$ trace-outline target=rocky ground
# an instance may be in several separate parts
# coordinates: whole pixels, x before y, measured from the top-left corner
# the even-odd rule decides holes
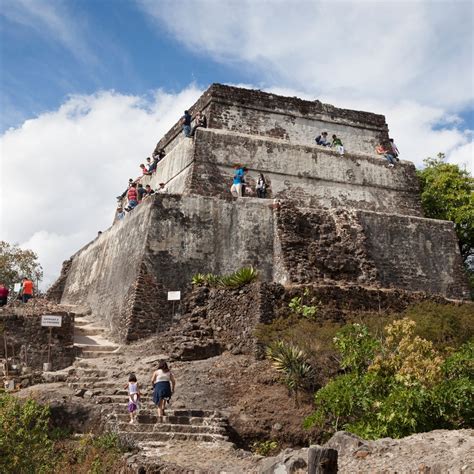
[[[43,375],[45,383],[32,386],[17,392],[20,397],[32,397],[51,405],[53,418],[57,425],[70,427],[75,432],[97,432],[103,429],[111,429],[130,442],[133,448],[127,455],[127,472],[212,473],[307,473],[308,449],[303,447],[322,441],[321,432],[303,430],[302,421],[312,411],[311,396],[302,397],[297,405],[267,360],[256,360],[253,356],[216,348],[215,342],[205,326],[189,321],[173,333],[157,336],[105,352],[99,330],[92,327],[85,314],[76,321],[82,337],[99,337],[96,348],[91,343],[72,367]],[[415,435],[401,440],[384,439],[373,442],[365,441],[347,433],[338,433],[326,444],[339,452],[339,473],[474,473],[474,430],[437,431]],[[177,379],[177,385],[166,421],[158,422],[150,399],[152,373],[163,358],[171,361],[171,367]],[[131,372],[136,374],[144,396],[138,425],[129,425],[127,421],[125,385]],[[281,453],[277,456],[264,458],[249,451],[254,441],[275,440]]]

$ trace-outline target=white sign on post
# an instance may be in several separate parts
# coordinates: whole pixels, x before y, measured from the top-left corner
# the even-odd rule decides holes
[[[20,290],[22,286],[21,283],[15,283],[14,286],[14,292],[18,293]]]
[[[168,301],[177,301],[181,299],[181,292],[179,291],[168,291]]]
[[[61,327],[62,325],[62,316],[50,315],[43,315],[41,319],[41,326],[46,327]]]

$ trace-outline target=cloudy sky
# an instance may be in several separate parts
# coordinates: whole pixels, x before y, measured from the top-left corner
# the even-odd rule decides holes
[[[116,197],[131,176],[137,175],[137,165],[149,154],[160,137],[212,82],[235,84],[384,114],[404,158],[421,167],[424,158],[444,151],[450,160],[473,172],[474,92],[473,66],[474,26],[474,2],[457,0],[347,1],[241,0],[0,0],[0,149],[1,155],[0,238],[37,251],[45,271],[45,288],[57,277],[61,262],[111,224]]]

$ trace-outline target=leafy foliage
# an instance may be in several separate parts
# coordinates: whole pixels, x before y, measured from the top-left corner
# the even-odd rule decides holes
[[[474,426],[473,402],[474,392],[474,344],[469,342],[447,358],[443,358],[434,347],[433,343],[416,335],[416,325],[414,321],[404,318],[393,322],[385,327],[386,339],[380,343],[372,339],[366,327],[359,325],[347,326],[337,334],[335,342],[341,355],[341,368],[345,368],[348,372],[335,378],[315,394],[316,411],[305,422],[306,427],[329,424],[333,430],[345,429],[365,438],[372,439],[389,436],[396,438],[418,432],[441,428],[458,428]]]
[[[192,281],[193,285],[201,286],[206,284],[214,287],[235,288],[239,288],[253,281],[258,278],[258,271],[251,267],[244,267],[229,275],[219,276],[211,273],[205,274],[199,273],[193,276]]]
[[[251,448],[252,452],[258,455],[263,456],[269,456],[274,454],[278,449],[278,442],[274,440],[267,440],[263,441],[256,441],[252,444]]]
[[[317,312],[317,307],[313,306],[305,305],[304,302],[304,298],[310,296],[309,290],[306,288],[303,293],[303,296],[297,296],[292,298],[288,306],[293,313],[301,316],[307,319],[311,320],[315,319]]]
[[[266,349],[266,357],[271,360],[274,368],[282,374],[284,382],[291,393],[293,393],[296,400],[299,389],[304,388],[309,376],[312,372],[312,367],[308,362],[303,351],[295,346],[287,344],[282,341],[277,341]]]
[[[461,253],[465,262],[474,255],[474,178],[470,176],[468,172],[460,169],[457,165],[446,163],[444,154],[440,153],[436,158],[428,158],[424,160],[425,168],[417,172],[421,185],[421,198],[426,217],[453,221],[460,243]]]
[[[37,254],[30,250],[23,250],[16,245],[12,245],[4,241],[0,241],[0,283],[4,283],[7,287],[12,288],[14,284],[21,281],[22,277],[26,277],[30,278],[34,281],[42,279],[43,273],[41,265],[39,264]]]
[[[21,402],[16,398],[7,394],[0,394],[0,472],[19,473],[25,474],[32,473],[47,472],[52,465],[53,459],[53,443],[48,436],[49,409],[38,404],[33,400]]]
[[[333,340],[335,346],[343,357],[340,364],[342,369],[350,369],[358,373],[362,372],[374,358],[376,351],[381,346],[375,338],[371,336],[367,327],[357,323],[344,326]]]

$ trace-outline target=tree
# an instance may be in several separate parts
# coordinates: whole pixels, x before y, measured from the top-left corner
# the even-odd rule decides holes
[[[43,272],[42,268],[38,261],[36,253],[30,250],[23,250],[16,245],[12,245],[4,241],[0,241],[0,282],[6,285],[7,287],[12,288],[15,283],[20,282],[22,278],[26,276],[34,281],[42,280]]]
[[[436,158],[428,158],[424,160],[425,168],[417,172],[421,186],[421,198],[426,217],[453,221],[459,241],[461,255],[465,263],[469,264],[474,255],[474,178],[466,171],[460,169],[458,165],[446,163],[444,153],[439,153]]]

